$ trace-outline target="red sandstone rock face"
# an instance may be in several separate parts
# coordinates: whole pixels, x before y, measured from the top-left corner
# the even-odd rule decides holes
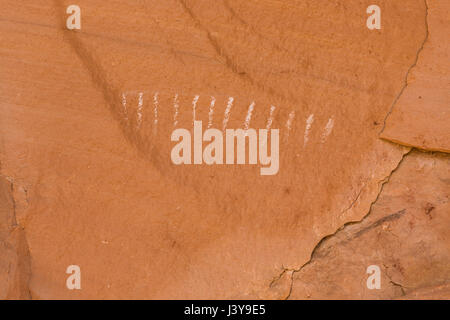
[[[0,155],[2,182],[2,223],[0,240],[10,248],[0,266],[2,297],[43,299],[62,298],[311,298],[418,297],[448,298],[448,238],[443,230],[448,229],[448,156],[407,152],[411,149],[378,139],[387,115],[383,138],[398,141],[388,136],[403,94],[416,90],[404,81],[419,65],[434,31],[439,36],[442,24],[432,28],[428,18],[448,19],[448,10],[437,7],[437,1],[428,1],[429,13],[425,1],[377,1],[382,10],[382,29],[370,31],[365,26],[367,4],[359,1],[249,1],[141,1],[134,4],[98,1],[76,1],[82,9],[82,30],[65,30],[66,9],[70,1],[38,1],[5,4],[0,15],[1,52]],[[174,128],[192,128],[194,103],[195,118],[222,130],[229,97],[233,97],[227,128],[265,128],[270,117],[272,128],[280,129],[280,169],[276,176],[260,176],[258,166],[176,166],[170,161],[171,135]],[[380,234],[388,240],[391,234],[376,223],[407,207],[393,226],[400,240],[377,256],[360,247],[363,236],[373,250]],[[374,259],[383,267],[383,289],[372,293],[360,285],[366,281],[365,266]],[[66,267],[75,264],[82,268],[82,290],[66,289]],[[332,262],[337,274],[320,264],[317,255],[325,249],[317,243],[331,233],[325,244],[338,254]],[[336,231],[353,220],[355,229],[344,227],[343,232],[357,234],[375,222],[374,227],[343,246]],[[428,135],[445,147],[448,125],[442,118]],[[424,245],[435,250],[433,268],[422,267],[431,262],[416,244],[424,237]],[[449,46],[442,46],[433,62],[434,69],[443,63]],[[440,213],[431,223],[420,214],[431,203],[430,215]],[[411,268],[398,275],[396,265],[407,263]],[[445,108],[445,95],[439,95],[439,111]],[[254,102],[254,109],[248,122],[248,108]],[[324,285],[311,279],[329,279]],[[211,118],[210,105],[214,98],[215,104]],[[424,184],[425,192],[416,191]],[[409,224],[414,219],[414,233]]]

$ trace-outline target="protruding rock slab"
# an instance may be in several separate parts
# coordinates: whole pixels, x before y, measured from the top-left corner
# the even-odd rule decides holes
[[[348,225],[326,240],[317,248],[311,262],[293,276],[292,299],[364,299],[419,298],[450,299],[450,269],[450,215],[450,156],[443,154],[436,154],[413,152],[407,156],[385,185],[379,198],[372,208],[371,213],[360,223]],[[366,272],[369,265],[378,265],[381,270],[381,288],[369,290],[366,281],[369,276]]]
[[[450,31],[450,1],[427,0],[428,6],[428,38],[419,54],[417,64],[411,69],[407,81],[407,86],[394,107],[392,112],[387,119],[385,128],[381,135],[382,138],[398,143],[427,150],[450,152],[450,43],[449,39]]]

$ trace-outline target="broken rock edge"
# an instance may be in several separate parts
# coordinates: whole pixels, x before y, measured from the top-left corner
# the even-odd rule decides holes
[[[372,211],[373,206],[377,201],[383,190],[385,185],[389,182],[390,178],[395,171],[397,171],[403,161],[412,151],[417,150],[423,152],[448,152],[450,151],[438,150],[429,150],[416,146],[408,145],[399,141],[394,141],[382,137],[382,134],[385,128],[387,119],[392,112],[395,106],[408,85],[407,80],[412,69],[417,65],[420,54],[423,50],[425,45],[429,38],[428,13],[429,8],[428,5],[427,0],[424,0],[426,9],[425,18],[425,26],[426,34],[424,39],[416,54],[416,57],[413,63],[408,69],[405,75],[404,81],[404,85],[397,96],[394,100],[388,112],[385,117],[382,128],[379,134],[380,139],[405,147],[410,148],[401,158],[394,169],[383,179],[379,183],[381,182],[378,193],[375,198],[371,203],[368,212],[359,220],[346,222],[333,233],[322,237],[314,247],[311,252],[310,259],[299,267],[295,268],[285,268],[276,276],[273,279],[270,283],[269,287],[272,287],[275,283],[281,279],[287,274],[290,276],[290,287],[287,295],[281,299],[288,300],[292,292],[294,278],[294,274],[301,271],[302,269],[313,261],[315,254],[325,241],[334,236],[341,230],[350,225],[358,224],[364,221],[369,216]],[[352,203],[355,203],[358,199],[361,192],[360,192],[357,197]],[[397,285],[394,282],[393,285]]]

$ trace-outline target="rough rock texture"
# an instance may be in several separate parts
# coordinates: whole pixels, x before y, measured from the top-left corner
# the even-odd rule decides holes
[[[410,70],[405,89],[401,94],[386,122],[386,126],[381,135],[385,139],[408,146],[412,146],[426,150],[450,152],[450,122],[450,43],[448,39],[450,32],[450,1],[432,1],[428,1],[427,19],[428,23],[428,35],[417,62]]]
[[[4,282],[19,281],[8,298],[31,296],[36,299],[69,298],[265,298],[303,297],[297,280],[320,240],[352,221],[360,221],[379,205],[381,190],[387,188],[392,171],[407,162],[409,148],[378,139],[387,115],[397,108],[398,97],[408,90],[405,81],[427,42],[427,5],[423,0],[377,1],[383,12],[383,29],[370,31],[365,26],[367,1],[174,1],[75,1],[82,9],[82,30],[70,31],[65,29],[66,8],[72,1],[4,1],[0,15],[0,115],[0,158],[2,176],[13,177],[13,189],[1,195],[15,203],[15,223],[4,222],[7,231],[16,223],[23,227],[26,235],[7,256],[16,271],[14,277],[2,271]],[[234,98],[226,128],[265,128],[268,124],[280,130],[280,170],[276,176],[260,176],[258,166],[174,166],[170,160],[170,134],[175,127],[191,129],[194,118],[213,125],[222,130],[229,97]],[[432,296],[449,297],[442,284],[430,279],[440,271],[436,268],[420,284],[413,275],[397,279],[414,288],[431,287],[427,291],[404,291],[412,297]],[[73,264],[82,267],[82,290],[66,289],[66,267]],[[439,164],[440,178],[445,179],[445,156],[424,155]],[[448,252],[439,251],[449,243],[446,237],[437,242],[440,264],[448,260]],[[440,181],[426,179],[428,185],[448,198]],[[419,235],[433,238],[432,225],[421,225]],[[414,185],[426,182],[421,172],[408,176]],[[332,298],[333,290],[322,292],[318,283],[315,297]],[[444,204],[440,203],[442,224],[438,228],[448,227]],[[380,297],[398,298],[398,289],[379,293]],[[385,204],[386,209],[406,206],[402,196],[396,203]],[[362,288],[346,297],[366,297]],[[442,283],[448,280],[448,273],[441,269]],[[253,101],[255,106],[250,118],[248,110]],[[358,284],[367,278],[362,271]],[[211,100],[216,102],[211,114]]]
[[[25,299],[30,298],[28,283],[30,276],[30,258],[23,228],[18,225],[15,216],[16,205],[13,195],[13,184],[4,177],[0,175],[0,270],[0,299]]]
[[[372,207],[370,212],[361,222],[347,225],[333,235],[323,240],[314,251],[310,262],[294,273],[291,299],[310,299],[327,297],[331,299],[366,298],[390,299],[395,298],[450,298],[450,255],[450,235],[448,231],[450,223],[450,192],[450,155],[413,152],[404,159],[385,185],[379,197]],[[381,290],[369,290],[366,285],[366,268],[370,265],[377,265],[382,269]]]

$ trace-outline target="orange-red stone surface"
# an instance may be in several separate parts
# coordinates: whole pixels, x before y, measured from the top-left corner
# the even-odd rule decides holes
[[[449,39],[450,29],[450,1],[427,1],[428,7],[428,35],[422,49],[418,54],[417,63],[412,67],[407,79],[407,85],[399,98],[387,120],[386,126],[380,137],[394,142],[427,150],[450,152],[450,43]]]
[[[448,291],[449,199],[448,123],[443,116],[448,103],[448,44],[444,36],[449,9],[432,0],[375,1],[381,9],[382,29],[370,31],[366,26],[368,1],[351,0],[303,1],[193,1],[124,1],[76,0],[81,9],[81,30],[66,30],[66,9],[73,1],[5,1],[0,12],[0,243],[0,298],[66,299],[283,298],[450,298]],[[193,118],[218,129],[229,128],[267,128],[280,129],[279,172],[272,176],[260,176],[260,165],[174,165],[171,160],[171,132],[178,127],[192,130]],[[438,119],[428,132],[401,105],[402,96],[423,90],[406,84],[415,75],[418,84],[432,76],[438,94],[423,95],[429,117]],[[402,125],[438,144],[439,154],[410,152],[411,147],[427,148],[398,136]],[[378,263],[382,270],[382,290],[367,292],[365,267]],[[81,266],[81,291],[66,288],[68,265]],[[372,224],[376,226],[342,246],[337,239],[343,233],[357,232]],[[321,261],[316,256],[324,250],[322,245],[331,245],[336,258]],[[375,222],[406,209],[385,228]],[[396,123],[397,112],[404,112],[410,118]],[[389,247],[375,254],[378,245],[387,242]],[[422,250],[434,247],[433,260]],[[442,42],[438,49],[428,50],[433,41]],[[429,217],[424,213],[428,202],[433,206]],[[249,107],[254,101],[254,108],[249,118]],[[324,268],[322,262],[336,264]],[[440,22],[429,22],[435,16]]]

